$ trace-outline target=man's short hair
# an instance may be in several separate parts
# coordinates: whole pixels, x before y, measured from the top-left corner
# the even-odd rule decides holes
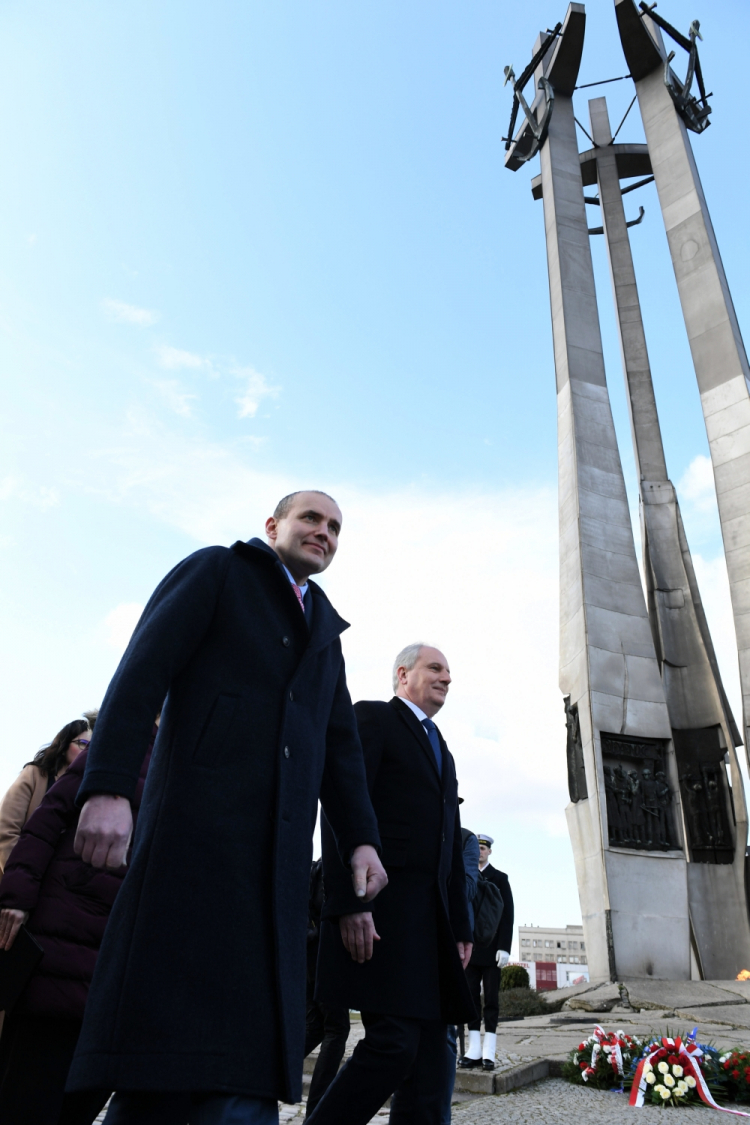
[[[321,490],[313,489],[303,489],[294,492],[283,497],[278,503],[273,513],[273,518],[277,520],[284,519],[288,514],[294,498],[304,492],[308,492],[326,497],[334,503],[338,503],[329,495]]]
[[[400,651],[395,660],[393,668],[392,679],[394,693],[397,691],[399,683],[398,676],[398,668],[403,667],[408,671],[413,669],[419,657],[421,651],[425,646],[425,642],[410,644]]]

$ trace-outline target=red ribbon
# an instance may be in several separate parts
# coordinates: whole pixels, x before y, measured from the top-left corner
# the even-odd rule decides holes
[[[682,1066],[684,1075],[691,1075],[695,1079],[698,1096],[705,1104],[715,1109],[741,1116],[750,1117],[750,1113],[721,1106],[714,1099],[709,1089],[698,1060],[703,1056],[703,1052],[691,1035],[685,1044],[681,1038],[662,1038],[660,1046],[652,1044],[654,1048],[649,1055],[639,1062],[634,1079],[629,1101],[630,1106],[643,1107],[647,1085],[644,1069],[646,1063],[657,1063],[668,1056],[677,1056],[678,1064]]]
[[[615,1033],[607,1035],[601,1026],[597,1025],[594,1030],[595,1043],[592,1050],[591,1064],[582,1071],[582,1078],[585,1083],[589,1077],[595,1073],[595,1069],[599,1054],[606,1047],[611,1048],[608,1052],[610,1064],[617,1075],[623,1076],[624,1072],[619,1039]]]

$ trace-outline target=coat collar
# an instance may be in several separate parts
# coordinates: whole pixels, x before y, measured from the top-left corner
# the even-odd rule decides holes
[[[283,596],[289,599],[290,612],[293,606],[294,619],[309,636],[308,651],[318,651],[326,647],[350,626],[334,609],[321,587],[310,578],[308,585],[308,595],[313,601],[313,607],[311,629],[307,628],[306,620],[300,613],[296,597],[279,558],[272,548],[258,538],[253,538],[247,542],[239,541],[232,545],[232,550],[247,561],[274,568],[279,577]]]
[[[434,753],[425,729],[413,711],[399,698],[399,697],[395,696],[390,700],[390,704],[412,733],[427,757],[442,788],[442,781],[446,773],[446,756],[443,752],[443,763],[442,778],[438,771]],[[440,740],[442,750],[447,749],[444,741],[438,729],[438,736]]]

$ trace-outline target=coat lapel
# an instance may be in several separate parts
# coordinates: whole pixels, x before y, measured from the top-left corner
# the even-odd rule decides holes
[[[279,577],[279,593],[288,603],[291,617],[310,639],[303,660],[308,654],[322,650],[334,641],[349,625],[334,609],[321,587],[310,579],[307,597],[312,599],[311,622],[301,611],[295,594],[277,555],[268,545],[258,538],[254,538],[247,542],[238,541],[232,548],[247,559],[260,561],[274,568]]]
[[[429,761],[442,789],[442,780],[445,776],[446,766],[445,744],[438,730],[443,753],[443,763],[442,778],[438,771],[435,756],[426,731],[412,710],[395,695],[390,701],[391,705],[411,732]]]

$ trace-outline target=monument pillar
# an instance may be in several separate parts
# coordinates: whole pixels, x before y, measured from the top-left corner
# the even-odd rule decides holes
[[[712,460],[736,632],[743,703],[743,738],[750,762],[750,440],[750,368],[688,134],[688,124],[696,131],[706,127],[708,107],[686,94],[681,115],[665,80],[669,79],[674,91],[681,85],[668,64],[659,26],[630,0],[615,0],[615,10],[624,52],[636,88],[698,384]],[[683,47],[691,42],[681,36]]]
[[[686,862],[682,846],[680,800],[668,712],[638,566],[623,475],[607,388],[572,98],[581,57],[585,19],[583,4],[571,3],[558,40],[539,64],[536,77],[542,89],[532,108],[537,120],[548,122],[540,150],[558,407],[560,542],[560,685],[567,699],[571,801],[566,811],[573,846],[590,969],[593,980],[650,976],[683,980],[691,976]],[[654,773],[664,772],[671,801],[671,825],[660,834],[643,815],[643,805],[657,809]],[[510,168],[534,128],[527,119],[505,161]]]
[[[651,621],[673,735],[685,819],[682,827],[687,841],[689,905],[694,948],[703,975],[711,979],[733,978],[740,967],[750,963],[750,934],[744,884],[747,814],[735,750],[738,737],[723,688],[700,596],[674,487],[668,478],[617,164],[605,97],[588,102],[594,151],[583,155],[595,160],[600,203],[611,274],[639,480],[644,566]],[[728,757],[734,781],[731,792],[727,784],[724,758]]]

